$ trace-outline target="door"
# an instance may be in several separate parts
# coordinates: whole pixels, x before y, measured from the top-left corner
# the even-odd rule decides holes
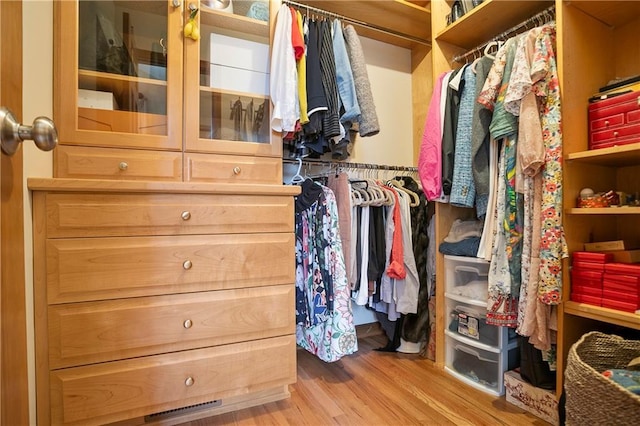
[[[29,425],[26,331],[23,212],[23,159],[22,152],[20,148],[12,157],[2,153],[0,160],[0,320],[1,327],[0,340],[0,425]],[[8,107],[20,121],[22,113],[22,1],[0,1],[0,105]]]

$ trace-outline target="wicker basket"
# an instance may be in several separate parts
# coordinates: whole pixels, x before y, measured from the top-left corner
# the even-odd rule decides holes
[[[566,409],[566,425],[584,425],[640,425],[640,396],[632,393],[600,374],[607,369],[624,369],[632,359],[640,356],[640,340],[626,340],[618,336],[610,335],[598,332],[591,332],[584,335],[570,348],[565,375]]]

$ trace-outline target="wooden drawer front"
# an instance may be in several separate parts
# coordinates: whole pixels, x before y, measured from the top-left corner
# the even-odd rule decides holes
[[[57,305],[49,308],[49,361],[52,369],[182,350],[212,346],[291,334],[295,332],[294,301],[294,284],[277,286],[212,292]]]
[[[182,154],[178,152],[166,152],[118,149],[92,148],[60,145],[55,151],[54,176],[58,178],[103,179],[130,180],[182,181]]]
[[[293,196],[177,194],[78,194],[48,193],[47,198],[47,234],[48,238],[69,237],[155,235],[276,232],[293,232],[294,219]]]
[[[47,300],[51,304],[142,296],[286,284],[294,283],[294,235],[290,233],[244,235],[246,234],[160,237],[139,237],[48,240],[46,244],[47,258]]]
[[[185,181],[200,182],[235,183],[282,184],[282,162],[281,158],[275,158],[240,156],[205,154],[185,153]]]
[[[225,398],[295,382],[296,377],[295,346],[295,335],[267,339],[188,351],[139,358],[54,371],[50,373],[51,391],[51,423],[56,424],[76,424],[80,425],[103,424],[206,402]]]

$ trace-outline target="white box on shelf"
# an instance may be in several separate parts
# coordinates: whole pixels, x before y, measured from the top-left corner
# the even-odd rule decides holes
[[[243,69],[232,68],[220,65],[211,64],[210,75],[210,87],[218,89],[269,96],[269,74]]]
[[[558,403],[553,391],[536,387],[522,379],[519,372],[511,370],[504,373],[504,383],[506,394],[506,401],[523,409],[544,420],[553,425],[559,425],[558,408]]]
[[[210,40],[210,63],[223,66],[262,73],[269,73],[269,44],[252,41],[241,38],[212,33]]]
[[[110,110],[114,110],[118,108],[117,102],[115,100],[113,93],[83,89],[78,89],[78,107],[86,108]]]

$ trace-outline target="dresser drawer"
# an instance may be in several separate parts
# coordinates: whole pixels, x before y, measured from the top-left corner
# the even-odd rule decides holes
[[[48,238],[111,236],[199,234],[244,233],[267,232],[293,232],[294,220],[293,198],[288,196],[196,194],[171,194],[49,193],[46,197],[46,229]]]
[[[47,262],[47,300],[49,304],[143,296],[286,284],[294,283],[294,233],[274,234],[246,234],[156,237],[139,237],[72,239],[51,239],[46,242]]]
[[[50,372],[51,395],[51,423],[84,425],[108,423],[211,401],[230,397],[295,382],[296,376],[295,336],[291,335],[255,341],[160,355],[59,370]]]
[[[293,284],[277,286],[187,294],[56,305],[49,308],[49,362],[52,369],[182,350],[205,347],[285,335],[294,333],[295,317],[291,307],[295,305]]]
[[[119,149],[94,148],[62,145],[55,149],[54,176],[60,178],[133,180],[182,181],[182,154],[178,152],[167,152]]]
[[[198,182],[235,183],[278,184],[282,184],[282,158],[276,158],[241,156],[185,153],[185,181]]]

